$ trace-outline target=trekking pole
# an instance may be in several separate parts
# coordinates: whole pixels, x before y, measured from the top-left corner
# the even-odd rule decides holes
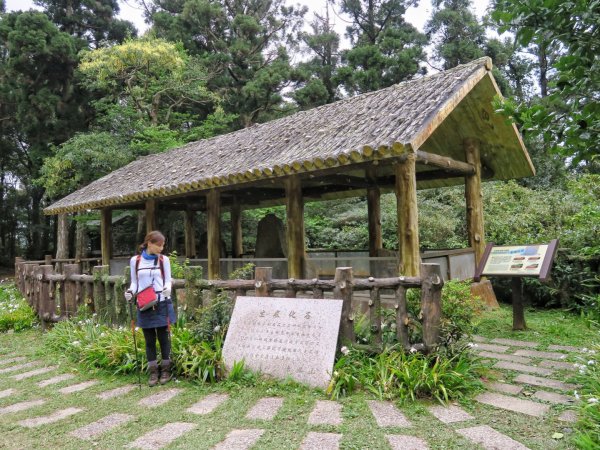
[[[128,301],[129,305],[129,310],[131,321],[131,327],[133,339],[135,350],[135,359],[137,368],[138,376],[138,382],[139,388],[141,391],[141,368],[139,362],[137,343],[136,337],[135,326],[135,322],[133,314],[133,301]]]

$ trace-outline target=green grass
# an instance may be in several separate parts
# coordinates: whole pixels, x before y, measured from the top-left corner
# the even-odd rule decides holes
[[[383,429],[378,427],[365,401],[376,398],[368,392],[358,391],[339,400],[342,405],[343,424],[337,427],[308,425],[307,420],[316,400],[328,399],[323,391],[306,388],[295,383],[255,381],[250,386],[231,382],[200,385],[184,381],[167,386],[183,388],[183,392],[165,405],[155,409],[149,409],[136,404],[140,399],[156,391],[145,386],[122,397],[100,402],[93,394],[128,383],[136,383],[136,375],[113,375],[101,370],[91,372],[59,354],[49,353],[45,344],[46,336],[36,329],[10,334],[0,332],[0,354],[14,353],[40,359],[49,364],[60,364],[59,372],[76,372],[79,381],[98,379],[102,383],[80,393],[62,395],[56,391],[64,385],[57,385],[54,389],[37,387],[36,382],[51,375],[44,375],[16,382],[7,376],[0,377],[0,390],[12,387],[19,389],[17,397],[0,399],[0,407],[19,401],[43,397],[49,402],[34,410],[0,416],[0,448],[59,448],[63,449],[98,448],[120,448],[149,431],[169,422],[179,421],[197,423],[197,428],[167,448],[194,449],[208,449],[224,439],[228,432],[235,428],[261,428],[266,430],[255,448],[269,450],[296,449],[309,430],[342,433],[341,449],[388,449],[385,434],[408,434],[424,438],[432,449],[474,448],[472,444],[453,431],[460,428],[486,424],[533,449],[575,449],[569,429],[574,427],[557,420],[565,406],[552,406],[550,413],[542,419],[506,412],[478,403],[467,397],[460,400],[460,406],[477,419],[445,426],[427,412],[427,406],[436,405],[435,401],[423,400],[400,405],[400,409],[412,423],[414,427]],[[556,311],[527,311],[529,330],[524,332],[511,332],[511,309],[504,307],[499,310],[484,313],[477,327],[477,333],[491,338],[500,337],[587,347],[597,341],[598,331],[587,327],[586,322],[574,316]],[[69,432],[114,412],[134,414],[136,419],[103,435],[96,444],[87,444],[71,436]],[[84,412],[65,421],[30,430],[19,427],[15,421],[36,415],[44,415],[57,409],[71,406],[85,408]],[[245,419],[245,414],[258,399],[269,396],[282,396],[286,400],[274,421],[258,422]],[[207,394],[226,391],[232,398],[209,415],[200,417],[184,411]],[[565,436],[560,439],[551,438],[557,432]]]

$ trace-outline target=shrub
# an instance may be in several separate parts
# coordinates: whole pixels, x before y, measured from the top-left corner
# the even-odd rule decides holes
[[[406,353],[395,346],[378,354],[372,354],[356,349],[350,349],[337,361],[327,393],[334,399],[350,393],[360,386],[382,399],[406,401],[413,401],[419,398],[433,398],[443,404],[482,387],[478,376],[483,369],[482,365],[464,349],[451,357],[442,354],[429,356],[418,353]]]
[[[20,331],[33,327],[38,322],[35,313],[18,291],[16,287],[12,284],[4,284],[0,286],[0,332],[5,332],[9,330]]]
[[[579,411],[579,420],[576,427],[574,442],[578,448],[585,449],[597,449],[600,441],[600,357],[598,353],[600,351],[600,347],[591,350],[583,349],[584,354],[580,359],[576,381],[582,385],[581,392],[575,394],[582,400],[578,407]]]

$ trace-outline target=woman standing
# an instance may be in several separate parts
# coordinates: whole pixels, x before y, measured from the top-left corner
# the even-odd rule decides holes
[[[130,261],[131,279],[130,287],[125,293],[125,299],[129,301],[146,289],[150,288],[150,293],[154,290],[156,303],[152,306],[145,309],[137,301],[137,324],[143,331],[149,370],[149,385],[165,384],[171,379],[170,340],[170,323],[175,322],[175,314],[171,299],[171,290],[172,286],[170,260],[162,254],[166,237],[158,231],[150,231],[140,246],[140,254],[132,257]],[[156,342],[159,341],[162,360],[159,373]]]

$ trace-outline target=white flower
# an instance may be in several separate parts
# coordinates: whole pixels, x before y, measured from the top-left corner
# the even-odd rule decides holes
[[[417,349],[415,347],[411,347],[409,351],[411,353],[417,353]]]
[[[348,355],[349,351],[349,349],[345,346],[343,346],[340,350],[343,355]]]
[[[221,328],[220,325],[216,325],[218,326],[215,326],[214,331],[215,333],[219,332]]]
[[[579,401],[580,397],[577,391],[575,389],[574,394],[574,396],[577,401],[578,399]]]
[[[336,377],[340,374],[339,373],[338,371],[334,371],[333,376]]]
[[[590,360],[586,363],[589,365],[595,365],[596,361],[594,360]]]
[[[73,341],[72,344],[76,346],[80,345],[80,343],[77,339],[76,341]]]
[[[474,348],[478,347],[478,344],[471,342],[470,342],[466,345],[470,348]]]
[[[595,404],[599,402],[600,401],[596,398],[593,397],[588,399],[588,403],[593,404]]]

